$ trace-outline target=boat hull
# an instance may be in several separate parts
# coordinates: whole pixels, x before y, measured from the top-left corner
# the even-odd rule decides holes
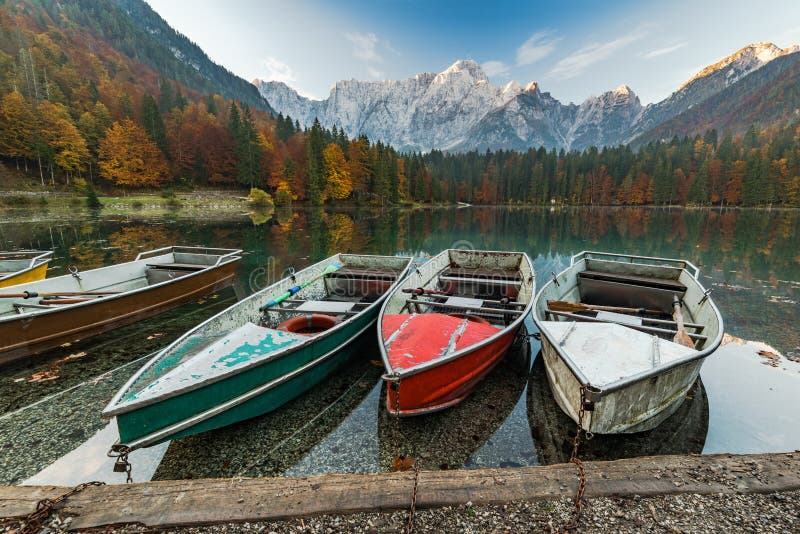
[[[676,367],[657,375],[633,382],[622,388],[604,393],[602,397],[594,402],[594,410],[584,412],[583,428],[589,432],[601,434],[630,433],[646,431],[656,427],[678,409],[697,378],[704,359],[698,359]],[[564,362],[561,356],[546,336],[542,336],[542,353],[545,361],[547,378],[558,406],[575,421],[578,422],[578,409],[580,405],[580,383]]]
[[[231,261],[189,276],[177,278],[170,283],[110,299],[105,299],[86,305],[70,306],[39,316],[24,316],[0,323],[0,365],[41,353],[68,343],[72,343],[157,314],[231,285],[235,274],[237,262]]]
[[[518,331],[518,327],[492,342],[435,367],[429,367],[417,373],[402,377],[395,381],[387,380],[386,408],[391,414],[402,416],[414,416],[446,409],[459,403],[472,392],[485,376],[500,362],[511,346]],[[397,395],[399,390],[399,406]]]
[[[199,388],[116,415],[120,436],[120,442],[133,448],[148,447],[162,442],[219,428],[273,411],[288,402],[316,386],[349,359],[357,342],[374,327],[378,310],[363,315],[352,322],[348,327],[307,346],[266,361],[262,364]]]
[[[33,267],[29,268],[8,276],[0,280],[0,288],[3,288],[26,283],[33,282],[45,279],[47,272],[48,262],[44,262]]]

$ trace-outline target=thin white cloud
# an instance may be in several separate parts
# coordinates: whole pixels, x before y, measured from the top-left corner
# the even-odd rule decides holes
[[[354,57],[360,60],[370,62],[382,62],[383,58],[378,53],[376,49],[379,39],[374,33],[363,33],[353,32],[344,34],[347,39],[353,44],[353,53]]]
[[[642,57],[650,59],[670,54],[688,45],[687,41],[674,45],[653,50],[642,55]]]
[[[643,27],[641,27],[627,34],[607,42],[589,44],[560,60],[549,73],[550,77],[563,80],[575,77],[582,73],[586,68],[594,64],[607,59],[620,50],[645,37],[647,33]]]
[[[382,42],[384,47],[390,52],[395,55],[397,56],[401,56],[403,55],[399,50],[395,48],[389,40],[383,40]]]
[[[505,62],[494,60],[484,62],[480,66],[487,76],[492,77],[499,76],[503,75],[504,76],[509,74],[509,66],[504,63]]]
[[[556,49],[556,46],[562,39],[556,36],[555,32],[551,30],[544,30],[535,33],[519,46],[516,52],[516,62],[517,66],[522,66],[529,65],[540,60],[549,55]]]
[[[262,66],[265,70],[265,74],[261,78],[268,81],[279,81],[288,84],[296,81],[296,75],[291,67],[274,57],[270,56],[262,61]]]

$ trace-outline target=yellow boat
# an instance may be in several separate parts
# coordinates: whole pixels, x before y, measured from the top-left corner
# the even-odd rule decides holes
[[[45,279],[48,265],[52,255],[51,251],[20,251],[16,252],[0,252],[0,289],[11,286]]]

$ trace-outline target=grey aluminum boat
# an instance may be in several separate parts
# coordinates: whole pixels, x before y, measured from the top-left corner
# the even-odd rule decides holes
[[[570,266],[544,285],[535,298],[533,318],[541,333],[542,349],[549,382],[558,406],[576,422],[582,401],[586,410],[581,426],[589,432],[605,434],[639,432],[654,428],[676,410],[697,378],[704,359],[719,347],[723,334],[723,322],[719,311],[698,279],[699,269],[686,260],[680,260],[595,252],[582,252],[572,257]],[[672,315],[676,297],[680,304],[686,332],[694,344],[694,348],[673,341],[679,329]],[[584,308],[579,311],[564,311],[566,304]]]

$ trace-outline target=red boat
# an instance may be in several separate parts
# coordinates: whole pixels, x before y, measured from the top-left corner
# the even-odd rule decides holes
[[[499,362],[508,350],[531,308],[535,291],[535,276],[530,258],[525,253],[449,249],[437,255],[397,285],[384,304],[379,320],[379,343],[386,372],[383,377],[388,384],[387,408],[393,415],[410,416],[446,409],[461,402]]]

